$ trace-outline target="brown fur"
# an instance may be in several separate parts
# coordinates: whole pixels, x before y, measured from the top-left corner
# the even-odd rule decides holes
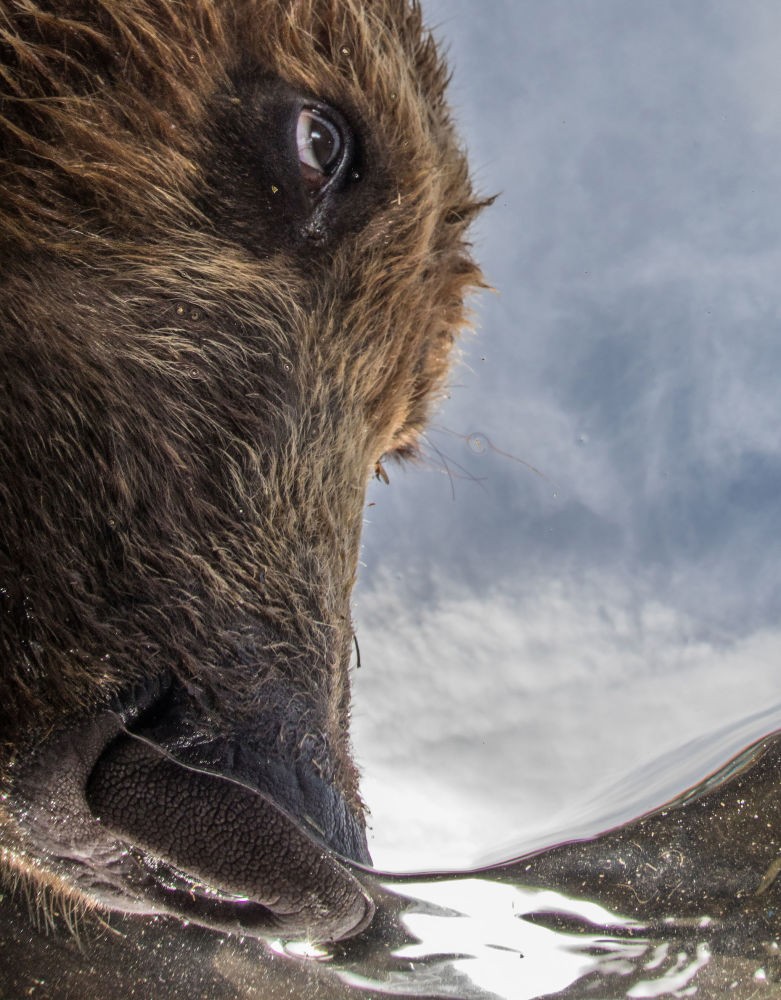
[[[478,209],[444,101],[446,74],[416,4],[401,0],[50,0],[3,0],[0,8],[0,382],[3,399],[0,443],[0,723],[6,763],[35,750],[63,719],[87,717],[135,679],[171,670],[215,722],[252,714],[280,678],[312,707],[307,719],[328,750],[322,764],[357,811],[360,804],[348,740],[350,611],[366,483],[380,455],[412,456],[420,430],[446,374],[455,336],[465,321],[463,295],[481,279],[465,245],[466,227]],[[300,208],[270,153],[281,141],[264,110],[280,85],[340,109],[357,136],[359,177],[325,219],[304,214],[300,226],[288,221]],[[44,882],[55,870],[24,840],[23,820],[7,807],[2,838],[12,865]]]

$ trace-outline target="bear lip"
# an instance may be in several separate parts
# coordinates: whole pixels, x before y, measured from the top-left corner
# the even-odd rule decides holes
[[[48,857],[55,871],[110,909],[139,914],[168,914],[222,931],[260,936],[332,941],[355,935],[371,923],[375,906],[353,874],[321,837],[321,843],[300,820],[256,789],[239,780],[182,763],[144,737],[130,731],[146,713],[153,713],[172,688],[169,678],[140,685],[114,701],[114,707],[82,720],[67,720],[42,743],[15,758],[11,767],[13,814],[20,847]],[[202,827],[188,843],[150,834],[152,820],[175,831],[205,803],[223,821],[217,831]],[[127,768],[135,769],[135,802],[132,795],[120,807]],[[230,855],[241,858],[237,873],[222,868],[222,861]],[[161,769],[165,780],[162,785],[152,780]],[[171,804],[167,798],[172,789],[180,797]],[[101,821],[94,812],[106,812]]]

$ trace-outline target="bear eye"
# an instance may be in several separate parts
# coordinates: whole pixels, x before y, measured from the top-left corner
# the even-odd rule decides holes
[[[296,139],[300,168],[303,179],[310,191],[317,192],[324,188],[330,178],[336,171],[342,161],[345,142],[340,126],[323,112],[309,108],[303,108],[299,113],[296,129]]]

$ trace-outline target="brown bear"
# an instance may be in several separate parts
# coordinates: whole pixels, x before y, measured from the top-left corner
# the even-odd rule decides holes
[[[0,381],[2,385],[0,448],[0,820],[3,878],[24,882],[34,895],[142,914],[168,913],[210,926],[329,939],[356,933],[372,919],[372,903],[339,858],[368,863],[363,810],[349,740],[349,666],[354,637],[350,611],[366,486],[381,456],[409,457],[447,371],[468,292],[482,281],[465,239],[478,208],[445,101],[447,74],[414,0],[1,0],[0,5]]]

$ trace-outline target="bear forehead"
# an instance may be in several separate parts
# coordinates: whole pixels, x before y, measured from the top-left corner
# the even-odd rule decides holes
[[[6,92],[0,105],[5,197],[0,213],[1,228],[19,244],[42,243],[63,251],[99,252],[94,236],[110,239],[112,226],[127,235],[135,214],[141,213],[146,228],[175,226],[191,211],[201,185],[216,97],[232,94],[236,79],[268,74],[343,110],[358,130],[370,134],[392,197],[427,201],[425,235],[431,240],[444,222],[460,224],[474,214],[464,158],[458,149],[444,101],[446,71],[430,36],[423,30],[419,6],[406,0],[288,0],[256,0],[226,3],[194,0],[183,7],[157,0],[133,0],[122,5],[75,3],[28,9],[8,4],[0,25]]]
[[[404,453],[413,450],[431,399],[445,378],[455,337],[465,322],[464,293],[482,282],[466,241],[467,227],[483,203],[473,197],[465,157],[459,148],[443,95],[448,76],[416,3],[405,0],[249,0],[245,2],[134,0],[121,4],[75,2],[30,7],[0,2],[0,49],[6,86],[0,105],[0,153],[4,183],[0,236],[8,260],[28,253],[35,261],[16,270],[40,288],[55,267],[55,299],[72,298],[55,307],[79,316],[59,338],[65,351],[76,349],[73,331],[79,327],[103,356],[107,329],[131,324],[130,310],[141,303],[138,330],[149,325],[149,307],[159,311],[161,298],[192,301],[236,319],[239,332],[255,328],[259,292],[266,306],[297,317],[288,327],[291,351],[316,344],[318,365],[330,348],[333,366],[343,370],[346,341],[363,361],[352,369],[355,396],[372,408],[377,448]],[[338,109],[354,131],[362,162],[360,184],[331,212],[330,241],[322,250],[302,244],[289,223],[294,214],[283,198],[277,202],[277,230],[262,211],[279,187],[271,179],[262,193],[250,154],[262,165],[281,136],[265,123],[260,108],[282,90]],[[29,320],[37,295],[9,284],[9,301],[22,301]],[[238,363],[247,341],[243,334],[231,340]],[[92,301],[92,313],[78,307],[77,297]]]

